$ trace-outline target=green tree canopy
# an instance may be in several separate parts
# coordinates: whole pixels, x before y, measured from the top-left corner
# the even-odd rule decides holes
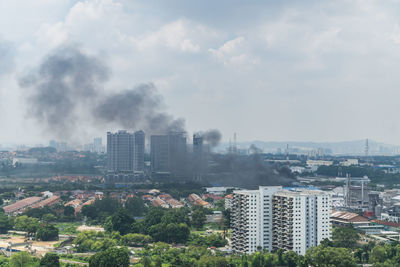
[[[129,267],[130,261],[129,255],[129,251],[125,248],[118,248],[112,247],[114,248],[109,248],[104,251],[97,253],[90,258],[89,263],[89,267]]]
[[[40,260],[40,262],[39,266],[42,267],[58,267],[60,266],[59,257],[57,254],[53,253],[46,253],[44,257]]]
[[[113,214],[111,220],[112,224],[112,228],[114,231],[118,231],[122,235],[124,235],[130,232],[131,228],[131,226],[134,222],[135,221],[133,217],[129,212],[127,209],[121,208],[120,208]]]
[[[49,224],[44,224],[39,227],[36,234],[36,238],[43,241],[47,241],[58,240],[58,236],[59,232],[58,228],[53,225]]]
[[[12,267],[25,267],[30,266],[33,262],[32,257],[26,252],[18,252],[20,253],[16,253],[12,254],[11,258],[9,262],[9,266]]]

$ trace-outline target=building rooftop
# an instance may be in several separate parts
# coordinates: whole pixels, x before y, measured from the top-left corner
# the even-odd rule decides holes
[[[368,219],[355,213],[353,213],[345,211],[332,211],[331,215],[330,216],[332,220],[340,221],[349,223],[360,222],[368,222]]]
[[[29,197],[22,200],[16,202],[3,208],[6,213],[14,212],[26,207],[27,207],[35,203],[40,201],[43,198],[39,197]]]

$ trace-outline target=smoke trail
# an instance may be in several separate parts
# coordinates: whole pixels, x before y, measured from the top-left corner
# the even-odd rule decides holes
[[[184,128],[185,124],[183,119],[175,119],[170,115],[162,111],[164,105],[162,96],[157,93],[155,86],[151,83],[147,84],[142,84],[132,89],[114,94],[103,96],[101,100],[96,106],[93,112],[95,118],[103,122],[110,123],[115,123],[127,129],[135,129],[139,128],[150,134],[158,134],[167,133],[171,131],[180,132],[185,131]]]
[[[64,46],[52,52],[45,58],[37,69],[19,80],[20,86],[28,89],[27,96],[29,115],[45,126],[48,133],[62,139],[72,139],[82,133],[87,127],[98,128],[103,131],[111,126],[132,130],[143,129],[148,134],[161,134],[173,131],[185,131],[185,123],[183,119],[176,119],[165,111],[163,97],[157,93],[155,86],[151,83],[140,85],[132,89],[110,94],[105,94],[102,89],[103,85],[108,79],[110,75],[110,70],[100,59],[86,54],[74,46]]]
[[[81,119],[82,113],[78,114],[78,111],[97,97],[99,88],[109,78],[109,69],[98,59],[83,53],[75,47],[71,46],[65,46],[56,50],[43,60],[40,66],[31,74],[21,78],[19,82],[21,86],[31,88],[28,94],[28,101],[29,115],[34,117],[38,122],[43,123],[50,132],[54,132],[59,136],[63,138],[71,136]]]
[[[211,147],[214,147],[218,145],[222,137],[222,135],[219,130],[215,129],[210,129],[210,130],[203,132],[199,132],[195,134],[198,135],[202,137],[204,142],[208,143]]]

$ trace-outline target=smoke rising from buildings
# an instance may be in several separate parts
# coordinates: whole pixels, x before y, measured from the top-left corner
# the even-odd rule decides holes
[[[75,46],[64,46],[55,50],[43,60],[38,68],[28,75],[19,79],[20,86],[27,89],[27,96],[28,114],[42,124],[48,132],[58,138],[64,139],[70,139],[80,134],[79,129],[83,130],[82,126],[95,128],[101,125],[104,132],[104,127],[116,127],[131,130],[143,129],[147,134],[160,134],[172,131],[185,131],[185,123],[183,119],[176,119],[165,111],[163,99],[152,83],[142,84],[132,89],[106,94],[103,89],[104,84],[110,78],[110,70],[103,61],[96,57],[88,55]]]
[[[211,130],[196,133],[196,135],[200,136],[202,137],[204,142],[209,144],[212,147],[214,147],[218,145],[221,140],[222,136],[222,135],[219,130],[215,129],[209,129]]]
[[[146,133],[157,134],[166,133],[172,131],[177,132],[181,132],[185,131],[185,123],[183,119],[175,119],[170,115],[163,111],[163,101],[162,96],[158,94],[154,85],[150,83],[148,84],[142,84],[132,89],[121,92],[103,96],[93,111],[94,117],[97,119],[107,123],[115,123],[124,128],[131,129],[139,128],[144,130]]]
[[[213,164],[210,167],[206,176],[206,180],[212,184],[217,183],[223,185],[237,186],[251,189],[259,186],[260,185],[266,186],[273,185],[291,185],[295,180],[294,176],[286,167],[280,168],[277,166],[272,165],[265,162],[261,154],[245,155],[241,155],[229,154],[225,155],[221,154],[213,154],[212,159]]]
[[[29,89],[27,98],[28,106],[28,114],[44,125],[48,129],[50,133],[55,133],[57,137],[66,138],[76,131],[76,127],[81,120],[82,110],[96,99],[102,84],[108,80],[110,71],[103,62],[96,58],[85,54],[75,47],[71,46],[66,46],[56,50],[46,57],[35,71],[21,78],[19,82],[21,86]]]

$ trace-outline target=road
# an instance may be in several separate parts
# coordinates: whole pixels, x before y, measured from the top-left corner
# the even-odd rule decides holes
[[[87,266],[90,264],[81,262],[70,260],[64,259],[60,259],[60,262],[73,264],[77,264],[83,266]]]

